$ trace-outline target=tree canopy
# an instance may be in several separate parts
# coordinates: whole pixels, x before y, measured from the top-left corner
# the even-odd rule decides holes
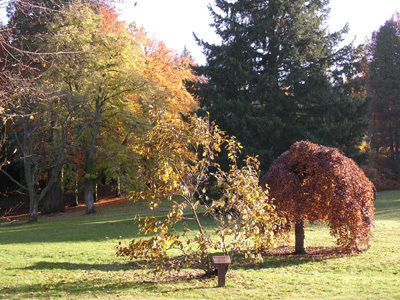
[[[126,256],[132,259],[143,259],[155,267],[155,271],[160,272],[178,270],[183,267],[193,266],[202,269],[208,274],[215,272],[211,262],[211,252],[217,250],[227,255],[244,255],[246,261],[263,262],[262,254],[265,250],[276,245],[281,238],[282,222],[275,212],[275,208],[267,191],[263,190],[259,184],[259,161],[253,157],[247,157],[242,168],[238,166],[238,157],[242,147],[234,138],[229,138],[214,123],[210,124],[208,119],[191,116],[186,121],[176,115],[162,113],[155,125],[138,148],[145,163],[140,169],[140,178],[141,188],[130,196],[133,201],[148,201],[149,209],[156,209],[162,202],[167,203],[168,211],[160,216],[149,216],[139,220],[139,233],[148,237],[132,241],[127,245],[119,244],[117,256]],[[212,176],[216,179],[223,192],[211,200],[207,195],[208,182]],[[229,170],[224,172],[215,161],[218,155],[225,148],[228,153]],[[207,221],[200,215],[204,214],[211,218],[207,222],[212,222],[211,229],[203,224]],[[176,224],[182,224],[184,234],[179,234],[175,229]]]
[[[387,157],[386,165],[382,167],[387,167],[399,176],[400,172],[400,72],[399,68],[400,64],[400,19],[398,15],[397,17],[387,21],[372,37],[371,50],[371,60],[369,68],[369,85],[371,92],[372,103],[371,110],[371,145],[373,149],[377,149],[380,154]]]
[[[374,186],[354,161],[346,157],[337,149],[325,147],[306,141],[302,141],[294,144],[276,160],[261,181],[262,186],[268,186],[271,195],[275,200],[278,214],[285,218],[288,231],[295,223],[296,229],[296,253],[305,253],[304,238],[304,224],[328,221],[331,235],[335,236],[339,245],[353,251],[357,252],[370,247],[370,241],[374,224]]]
[[[211,44],[198,38],[199,45],[203,46],[207,61],[206,65],[194,69],[206,79],[198,86],[196,93],[199,97],[201,110],[209,112],[212,120],[216,120],[222,129],[235,136],[245,147],[245,154],[259,154],[264,172],[275,158],[297,140],[307,139],[315,142],[338,147],[350,155],[357,152],[355,146],[360,142],[366,127],[365,115],[368,107],[361,80],[357,80],[359,73],[360,49],[355,49],[350,45],[339,48],[347,29],[332,33],[327,31],[325,22],[329,12],[327,0],[307,0],[291,1],[287,0],[251,1],[244,0],[234,1],[218,0],[211,11],[214,21],[212,25],[222,40],[221,44]]]
[[[166,48],[162,43],[149,39],[143,30],[118,20],[118,15],[112,5],[106,1],[69,1],[60,3],[56,1],[29,2],[12,2],[9,7],[9,37],[5,42],[13,51],[6,52],[5,67],[9,76],[5,77],[8,84],[3,107],[11,114],[2,128],[5,147],[1,147],[4,155],[8,155],[10,164],[0,171],[10,180],[28,193],[31,200],[32,221],[37,220],[38,206],[47,192],[60,190],[62,185],[75,185],[75,191],[81,183],[85,194],[87,213],[94,212],[94,199],[95,189],[101,177],[117,181],[128,191],[134,186],[139,161],[133,149],[139,136],[152,128],[153,124],[148,112],[153,108],[185,113],[196,107],[197,103],[192,95],[186,91],[185,81],[197,81],[191,70],[191,59]],[[24,178],[13,178],[9,171],[22,165],[24,169]],[[26,22],[35,19],[31,29]],[[63,201],[59,195],[52,198]],[[7,154],[14,150],[15,156]]]

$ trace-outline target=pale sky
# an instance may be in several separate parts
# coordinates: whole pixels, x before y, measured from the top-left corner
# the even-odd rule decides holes
[[[143,26],[150,36],[165,42],[168,47],[182,53],[185,46],[191,53],[197,63],[201,64],[206,61],[202,53],[202,48],[197,45],[193,37],[193,31],[200,38],[210,42],[218,42],[218,38],[215,34],[213,28],[208,25],[213,21],[207,8],[208,4],[213,4],[214,0],[116,0],[117,2],[122,1],[117,6],[122,19],[128,22],[136,22],[138,26]],[[400,0],[330,0],[331,13],[328,24],[332,31],[340,29],[348,22],[350,26],[350,31],[346,39],[350,42],[356,36],[356,44],[363,43],[366,38],[370,38],[372,32],[378,30],[396,11],[400,11]],[[4,19],[4,9],[0,6],[0,19]],[[4,0],[0,0],[0,4],[4,4]],[[137,5],[133,5],[136,1]]]
[[[194,40],[192,32],[195,32],[198,37],[209,42],[217,42],[218,40],[214,32],[213,28],[209,26],[212,21],[207,8],[209,3],[213,4],[214,0],[126,0],[127,2],[118,5],[123,19],[129,22],[136,22],[138,26],[143,26],[150,36],[165,42],[167,46],[180,52],[186,47],[190,51],[196,62],[201,64],[205,62],[205,58],[202,54],[202,48],[198,46]],[[400,11],[400,0],[331,0],[330,5],[331,9],[330,18],[328,22],[329,28],[333,31],[340,29],[348,22],[350,26],[350,31],[348,35],[348,42],[352,41],[356,36],[356,44],[364,43],[365,38],[370,38],[372,32],[378,30],[396,11]],[[136,1],[137,5],[133,6]]]

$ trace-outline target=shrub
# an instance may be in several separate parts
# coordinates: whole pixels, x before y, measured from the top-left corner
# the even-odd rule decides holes
[[[262,261],[263,249],[275,246],[280,237],[281,221],[278,217],[268,195],[268,191],[263,190],[259,184],[259,163],[256,158],[248,157],[243,167],[238,168],[237,161],[241,146],[234,138],[229,138],[213,124],[209,124],[208,119],[202,119],[192,115],[187,122],[176,116],[163,115],[156,123],[153,129],[137,150],[143,158],[143,163],[138,180],[142,183],[142,190],[132,194],[131,201],[148,201],[150,209],[157,208],[162,200],[170,201],[172,208],[161,218],[151,216],[139,220],[139,233],[143,235],[152,235],[146,239],[132,240],[129,245],[119,245],[117,256],[126,256],[132,259],[145,259],[158,272],[177,270],[183,267],[195,266],[202,269],[208,274],[215,272],[211,263],[211,255],[214,250],[227,255],[243,254],[247,261]],[[214,160],[223,147],[227,150],[230,163],[229,171],[223,171]],[[217,181],[220,192],[217,199],[208,199],[207,184],[211,178]],[[203,224],[199,215],[204,213],[210,220],[214,220],[211,232]],[[183,223],[183,235],[174,229],[178,223]],[[183,200],[175,202],[172,197],[177,195]],[[188,218],[193,221],[185,223]]]
[[[336,236],[338,245],[354,252],[360,252],[365,248],[369,248],[374,224],[374,186],[354,161],[346,157],[336,149],[317,145],[307,141],[302,141],[294,144],[276,160],[261,181],[262,186],[268,185],[270,189],[270,195],[274,198],[278,213],[287,220],[286,229],[290,231],[295,223],[296,253],[305,253],[304,236],[304,224],[311,223],[321,222],[325,220],[329,222],[331,236]]]

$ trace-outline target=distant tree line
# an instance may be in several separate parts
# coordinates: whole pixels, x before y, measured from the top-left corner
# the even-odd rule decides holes
[[[100,180],[116,182],[121,189],[127,191],[134,189],[134,182],[140,159],[135,153],[136,140],[150,129],[153,121],[150,115],[152,111],[168,111],[185,114],[197,107],[194,98],[184,87],[186,81],[197,81],[191,70],[192,61],[187,54],[179,54],[165,47],[163,43],[149,39],[142,28],[120,21],[111,3],[104,1],[31,1],[10,1],[7,9],[9,20],[2,33],[5,37],[2,44],[1,127],[1,169],[2,181],[13,185],[29,199],[30,221],[37,221],[39,204],[44,204],[43,212],[55,212],[63,210],[61,191],[72,191],[84,194],[87,214],[94,213],[95,189]]]
[[[206,78],[193,88],[200,101],[200,113],[207,113],[224,130],[238,138],[244,146],[243,155],[259,155],[262,171],[266,172],[275,159],[297,141],[304,140],[340,149],[343,153],[361,163],[379,188],[395,187],[400,175],[399,154],[400,71],[399,64],[400,18],[398,13],[373,34],[370,43],[356,47],[352,44],[343,45],[348,26],[337,32],[330,32],[326,24],[329,11],[329,0],[291,1],[287,0],[253,1],[242,0],[234,1],[217,0],[210,10],[214,20],[212,25],[221,39],[221,44],[211,44],[197,37],[198,44],[203,46],[207,61],[205,65],[194,67],[195,73]],[[392,178],[394,184],[386,186]]]
[[[84,194],[87,214],[93,213],[96,188],[102,182],[115,182],[120,192],[144,188],[137,184],[138,173],[149,164],[142,152],[140,141],[153,129],[159,118],[184,119],[191,113],[208,114],[211,121],[215,120],[220,129],[237,138],[244,147],[241,157],[257,155],[261,163],[261,172],[265,173],[277,157],[297,141],[304,140],[340,149],[344,154],[370,166],[370,175],[379,178],[387,170],[395,180],[400,174],[399,150],[400,144],[399,114],[400,108],[400,29],[399,14],[387,22],[373,35],[370,44],[356,47],[342,44],[347,27],[337,32],[330,32],[326,25],[329,9],[327,0],[240,0],[234,1],[216,0],[210,11],[214,19],[213,26],[222,40],[222,44],[211,44],[196,37],[207,58],[206,65],[194,66],[189,53],[179,54],[167,48],[163,43],[150,39],[142,28],[120,21],[112,3],[105,0],[37,0],[11,1],[7,8],[9,22],[1,27],[0,50],[0,116],[0,174],[3,184],[1,193],[8,193],[11,186],[29,199],[31,221],[37,221],[40,204],[47,213],[64,210],[62,193]],[[227,157],[220,155],[219,164],[228,168]],[[170,139],[171,145],[180,141]]]

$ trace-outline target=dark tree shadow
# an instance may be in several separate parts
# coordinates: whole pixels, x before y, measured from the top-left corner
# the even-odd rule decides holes
[[[355,255],[340,247],[307,247],[307,254],[294,254],[294,247],[286,246],[282,246],[271,250],[264,253],[264,263],[260,264],[256,264],[246,263],[245,258],[241,256],[235,256],[231,269],[254,269],[279,268],[304,264],[313,262],[326,260]],[[36,263],[32,265],[18,269],[27,270],[50,270],[54,269],[67,270],[82,270],[89,271],[93,270],[104,271],[119,271],[138,270],[151,271],[153,270],[148,261],[140,260],[142,261],[117,262],[108,264],[71,263],[69,262],[49,262],[45,261]],[[214,274],[206,275],[200,270],[198,272],[190,273],[190,276],[183,271],[183,275],[179,273],[162,276],[159,280],[164,281],[163,277],[168,281],[179,281],[191,279],[202,279],[214,277]],[[191,267],[196,269],[196,265]]]
[[[138,270],[143,269],[139,266],[145,261],[134,261],[136,262],[122,263],[100,264],[77,263],[63,262],[38,262],[32,265],[22,268],[16,268],[22,270],[50,270],[54,269],[67,270],[79,270],[90,271],[94,270],[101,271],[117,271]]]
[[[106,272],[111,271],[128,271],[141,270],[148,274],[155,270],[149,266],[148,262],[144,261],[135,261],[133,262],[122,263],[102,264],[71,263],[67,262],[39,262],[23,268],[14,268],[18,270],[29,270],[33,271],[42,270],[52,270],[54,269],[74,271],[78,270],[89,271],[102,271]],[[215,274],[207,275],[201,270],[189,272],[189,271],[174,272],[170,274],[166,274],[159,276],[143,276],[143,282],[163,283],[180,282],[191,280],[204,280],[215,277]],[[143,266],[147,266],[148,268],[143,268]],[[154,281],[150,279],[154,277]]]
[[[171,291],[170,283],[187,282],[195,281],[201,285],[195,284],[185,287],[179,288],[179,290],[198,290],[210,288],[210,282],[215,275],[205,275],[201,270],[183,270],[178,273],[159,275],[155,275],[150,272],[154,269],[149,268],[147,272],[134,272],[130,274],[128,279],[117,282],[104,276],[104,278],[88,278],[84,280],[47,282],[42,284],[24,285],[16,287],[4,287],[0,292],[13,297],[25,296],[30,298],[34,297],[36,292],[41,297],[47,294],[51,295],[51,290],[65,290],[69,295],[76,296],[83,295],[89,293],[104,293],[104,291],[111,294],[126,290],[134,289],[145,292],[156,292],[167,293]],[[283,246],[269,251],[264,254],[265,262],[262,264],[244,264],[244,257],[236,257],[228,276],[234,276],[234,270],[282,268],[304,264],[319,261],[338,258],[351,255],[339,247],[307,247],[307,254],[297,255],[293,255],[294,247]],[[103,264],[76,263],[64,262],[39,262],[31,266],[19,269],[36,271],[57,269],[62,270],[80,270],[85,271],[89,274],[93,271],[102,271],[106,274],[110,271],[131,271],[142,270],[142,265],[147,264],[145,261],[133,261],[135,262]]]
[[[83,281],[65,282],[51,282],[40,284],[23,285],[16,287],[5,287],[0,290],[0,294],[5,293],[13,299],[25,299],[29,298],[48,299],[52,299],[53,291],[65,291],[68,295],[75,296],[91,294],[95,294],[100,292],[115,295],[124,290],[133,289],[138,289],[149,292],[155,292],[160,288],[154,283],[140,280],[122,281],[118,282],[101,279],[91,279]]]
[[[294,254],[295,250],[295,247],[287,246],[282,246],[271,250],[264,253],[264,263],[260,264],[249,264],[244,262],[244,258],[238,257],[232,267],[232,269],[260,269],[281,268],[306,264],[312,262],[334,259],[346,256],[351,256],[355,254],[341,247],[306,247],[307,254]]]

